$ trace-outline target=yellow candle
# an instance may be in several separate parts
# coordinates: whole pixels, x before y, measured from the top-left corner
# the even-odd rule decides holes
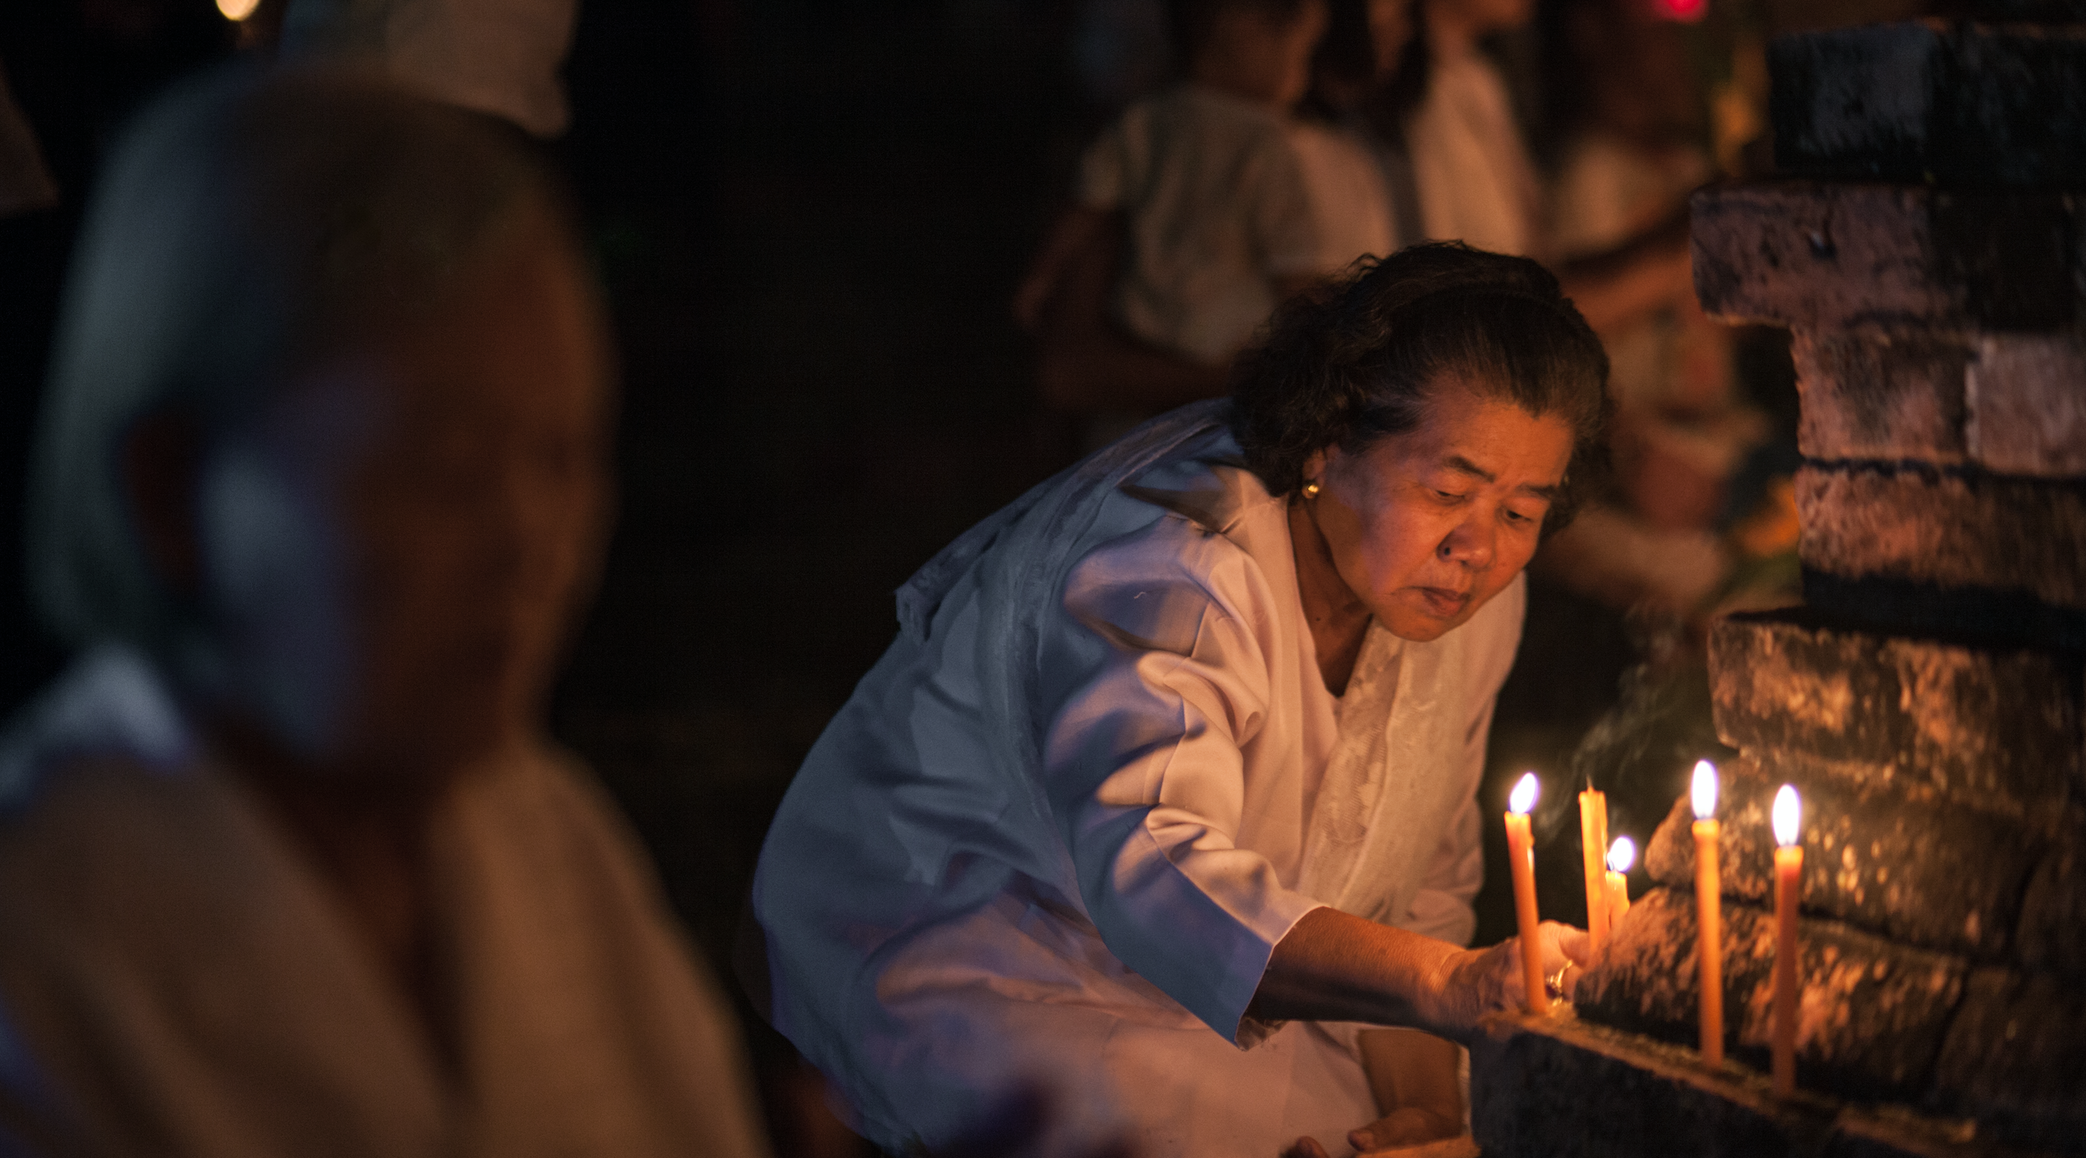
[[[1589,952],[1597,956],[1607,937],[1610,920],[1606,912],[1607,888],[1601,858],[1607,847],[1607,812],[1604,793],[1590,788],[1579,793],[1579,799],[1587,910],[1587,928],[1589,936]]]
[[[1525,774],[1512,790],[1505,819],[1528,1009],[1532,1012],[1546,1012],[1550,1007],[1542,967],[1538,929],[1538,915],[1533,872],[1533,845],[1529,814],[1534,806],[1539,784],[1531,771]]]
[[[1614,841],[1607,854],[1607,871],[1605,875],[1605,910],[1609,937],[1613,936],[1630,907],[1627,883],[1627,872],[1635,860],[1635,844],[1628,836],[1620,836]]]
[[[1798,842],[1800,831],[1800,801],[1794,786],[1785,784],[1778,792],[1773,805],[1772,821],[1778,847],[1775,851],[1776,946],[1773,980],[1773,1013],[1771,1055],[1773,1092],[1784,1097],[1795,1093],[1795,1043],[1800,999],[1798,983],[1798,915],[1803,851]]]
[[[1705,1062],[1715,1067],[1723,1063],[1723,1004],[1722,1000],[1720,878],[1718,855],[1719,822],[1714,818],[1717,793],[1716,768],[1705,759],[1695,765],[1692,788],[1693,806],[1697,819],[1693,827],[1696,850],[1696,878],[1698,909],[1698,952],[1700,987],[1700,1052]]]

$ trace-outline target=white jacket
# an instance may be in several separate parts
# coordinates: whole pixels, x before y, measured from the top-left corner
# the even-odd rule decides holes
[[[1519,579],[1465,626],[1430,644],[1403,642],[1374,627],[1344,698],[1326,692],[1298,598],[1285,505],[1240,464],[1221,401],[1166,415],[1033,491],[955,542],[899,591],[900,635],[815,745],[771,828],[755,885],[756,912],[768,938],[775,1024],[840,1085],[879,1144],[945,1143],[1014,1082],[1042,1082],[1082,1107],[1113,1094],[1115,1117],[1136,1130],[1145,1155],[1275,1153],[1302,1132],[1333,1145],[1377,1115],[1345,1027],[1260,1025],[1243,1018],[1275,943],[1320,903],[1463,943],[1482,871],[1476,790],[1493,699],[1514,657],[1525,599]]]

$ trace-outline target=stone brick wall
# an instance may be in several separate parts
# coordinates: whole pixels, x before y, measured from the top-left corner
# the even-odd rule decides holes
[[[1710,659],[1718,733],[1742,755],[1723,770],[1724,970],[1728,1070],[1676,1084],[1666,1072],[1685,1051],[1659,1054],[1643,1039],[1692,1046],[1697,1035],[1692,815],[1681,800],[1646,851],[1654,882],[1575,993],[1577,1016],[1606,1030],[1502,1028],[1476,1056],[1477,1132],[1487,1154],[1524,1154],[1529,1105],[1557,1101],[1537,1072],[1646,1067],[1631,1083],[1688,1104],[1643,1111],[1689,1134],[1604,1136],[1605,1153],[1668,1153],[1725,1134],[1781,1137],[1761,1153],[2086,1153],[2086,306],[2086,15],[2077,4],[2016,4],[1990,21],[1922,21],[1784,38],[1771,49],[1777,157],[1788,178],[1703,191],[1693,202],[1697,293],[1712,316],[1790,327],[1802,401],[1798,493],[1806,608],[1732,617],[1715,628]],[[1781,783],[1796,783],[1805,800],[1798,1105],[1765,1097],[1745,1067],[1766,1068],[1773,955],[1769,801]],[[1915,1142],[1848,1141],[1817,1123],[1849,1106],[1878,1106],[1914,1127]]]

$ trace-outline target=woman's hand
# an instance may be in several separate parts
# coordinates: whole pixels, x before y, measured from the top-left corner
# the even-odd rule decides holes
[[[1462,1121],[1450,1121],[1437,1113],[1420,1107],[1403,1107],[1368,1125],[1350,1132],[1346,1140],[1358,1153],[1358,1158],[1460,1136],[1463,1132]],[[1308,1136],[1299,1138],[1285,1153],[1284,1158],[1327,1158],[1327,1151],[1316,1139]]]
[[[1522,945],[1517,937],[1486,949],[1464,951],[1441,960],[1433,988],[1434,1007],[1426,1011],[1438,1033],[1464,1041],[1475,1033],[1479,1020],[1493,1013],[1522,1011],[1526,1004],[1521,959]],[[1569,995],[1574,978],[1573,971],[1581,970],[1589,951],[1586,932],[1559,922],[1545,921],[1539,926],[1537,939],[1544,977],[1558,979],[1558,990]]]
[[[1397,1109],[1367,1126],[1351,1131],[1348,1136],[1348,1143],[1362,1154],[1397,1147],[1406,1147],[1459,1136],[1463,1131],[1463,1121],[1448,1119],[1438,1112],[1426,1108],[1409,1106]]]

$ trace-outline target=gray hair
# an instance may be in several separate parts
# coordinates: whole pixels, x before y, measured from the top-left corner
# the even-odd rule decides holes
[[[121,448],[136,424],[157,414],[182,413],[200,424],[205,442],[252,419],[289,362],[353,335],[377,311],[431,300],[461,263],[523,217],[524,206],[562,207],[537,157],[515,134],[476,115],[406,96],[367,76],[341,71],[274,71],[240,67],[185,84],[147,110],[116,148],[92,203],[74,261],[31,461],[27,519],[29,587],[40,612],[58,634],[79,646],[113,639],[162,656],[208,636],[204,617],[157,575],[143,548],[123,482]]]

